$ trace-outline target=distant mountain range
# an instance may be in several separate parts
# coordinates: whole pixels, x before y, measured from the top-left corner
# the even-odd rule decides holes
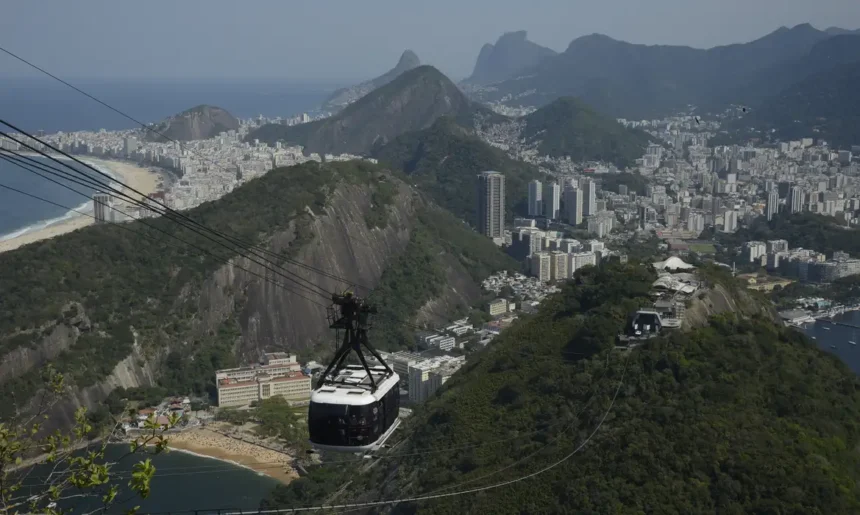
[[[146,131],[144,137],[150,141],[167,141],[171,140],[184,141],[207,139],[229,130],[237,130],[239,126],[239,120],[222,108],[206,105],[200,105],[165,119],[152,127],[153,131]]]
[[[666,114],[684,108],[689,104],[713,106],[715,98],[726,102],[731,94],[752,81],[765,70],[791,63],[810,54],[817,44],[834,37],[853,32],[836,28],[820,31],[807,23],[791,28],[783,27],[757,40],[747,43],[715,47],[707,50],[678,46],[631,44],[598,34],[581,37],[573,41],[564,52],[541,59],[539,63],[518,72],[518,76],[496,83],[473,98],[485,101],[505,101],[510,105],[541,106],[563,96],[576,96],[603,113],[619,117],[642,118]]]
[[[402,136],[409,135],[410,142],[421,138],[420,132],[431,127],[442,117],[450,118],[452,123],[473,136],[477,126],[487,128],[495,125],[517,123],[468,100],[452,81],[433,67],[422,66],[404,73],[393,81],[371,92],[339,113],[327,119],[295,126],[272,124],[261,127],[248,136],[249,141],[256,139],[272,144],[281,141],[304,146],[306,152],[371,155]],[[543,155],[568,156],[576,160],[605,160],[625,167],[642,155],[650,138],[644,133],[627,129],[612,119],[596,112],[580,100],[565,98],[552,103],[526,117],[521,136],[526,144],[536,146]],[[426,133],[438,139],[439,129]]]
[[[517,31],[503,34],[494,45],[489,43],[483,46],[481,50],[471,76],[464,82],[477,85],[489,84],[515,77],[521,72],[538,64],[544,59],[558,54],[553,50],[539,45],[528,40],[526,31]]]
[[[403,73],[412,69],[419,67],[421,63],[417,55],[412,50],[406,50],[401,56],[396,66],[384,74],[374,79],[350,87],[337,90],[324,103],[322,107],[325,110],[338,110],[356,101],[372,91],[391,82]]]

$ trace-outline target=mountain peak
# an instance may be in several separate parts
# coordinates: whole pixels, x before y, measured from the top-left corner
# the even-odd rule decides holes
[[[816,31],[818,30],[809,23],[803,23],[795,26],[790,29],[793,31],[807,31],[811,30]]]
[[[417,56],[412,50],[408,49],[403,52],[394,70],[401,69],[405,71],[420,66],[421,62],[418,56]]]
[[[527,39],[527,31],[522,30],[505,33],[499,37],[495,44],[485,44],[480,51],[472,76],[466,81],[475,84],[488,84],[514,77],[518,74],[538,64],[545,58],[556,55],[555,51],[532,42]]]
[[[500,36],[496,43],[497,45],[502,41],[509,42],[526,41],[527,37],[527,31],[523,30],[517,31],[507,32]]]
[[[423,65],[404,72],[388,83],[368,93],[333,116],[319,121],[293,126],[271,124],[262,127],[248,136],[249,140],[257,139],[271,144],[281,141],[302,145],[306,152],[341,154],[369,154],[376,148],[385,144],[403,133],[426,129],[442,116],[458,117],[468,115],[473,106],[452,81],[433,66]]]
[[[145,133],[146,139],[156,141],[166,141],[171,140],[186,141],[207,139],[229,130],[238,130],[240,121],[224,109],[216,106],[201,104],[164,119],[154,127],[154,131]]]
[[[330,110],[339,110],[355,102],[372,91],[389,83],[398,77],[403,73],[422,65],[418,56],[411,50],[407,48],[402,54],[395,67],[384,74],[371,80],[349,87],[340,89],[334,92],[330,98],[322,105],[323,109]]]
[[[581,46],[589,46],[597,44],[617,43],[618,41],[607,35],[599,33],[593,33],[587,35],[581,36],[575,39],[571,42],[566,50],[566,52]]]

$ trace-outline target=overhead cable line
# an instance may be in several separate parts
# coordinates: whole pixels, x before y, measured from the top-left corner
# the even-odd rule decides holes
[[[206,157],[194,149],[190,148],[182,142],[174,139],[153,128],[149,125],[116,108],[87,92],[79,88],[33,63],[0,46],[1,51],[79,93],[127,119],[138,125],[145,130],[158,136],[163,139],[177,144],[181,147],[190,151],[202,160],[211,164],[222,171],[226,171],[224,167]],[[345,281],[348,285],[360,287],[370,292],[371,288],[342,278],[336,278],[341,281]],[[255,247],[252,243],[247,245]],[[257,250],[262,249],[257,246]]]

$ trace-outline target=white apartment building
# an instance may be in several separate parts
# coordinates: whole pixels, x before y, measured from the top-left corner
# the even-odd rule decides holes
[[[216,371],[216,382],[218,405],[222,407],[232,407],[245,406],[253,402],[276,396],[280,396],[292,402],[307,402],[311,397],[311,378],[301,373],[301,368],[294,355],[279,352],[264,355],[261,365],[256,365]]]

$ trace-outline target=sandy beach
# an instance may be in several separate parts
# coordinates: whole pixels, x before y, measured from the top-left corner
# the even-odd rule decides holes
[[[82,157],[81,160],[100,168],[108,170],[126,184],[132,188],[148,195],[157,191],[161,178],[158,173],[131,163],[121,161],[105,160],[87,157]],[[74,231],[94,223],[90,204],[89,210],[73,216],[40,229],[31,231],[16,237],[0,241],[0,252],[4,252],[18,248],[24,245]],[[125,192],[137,197],[139,196],[126,189]]]
[[[285,484],[299,477],[291,466],[292,458],[285,454],[231,438],[207,429],[193,429],[170,435],[168,439],[169,449],[176,451],[189,451],[196,454],[236,463],[267,475]]]

